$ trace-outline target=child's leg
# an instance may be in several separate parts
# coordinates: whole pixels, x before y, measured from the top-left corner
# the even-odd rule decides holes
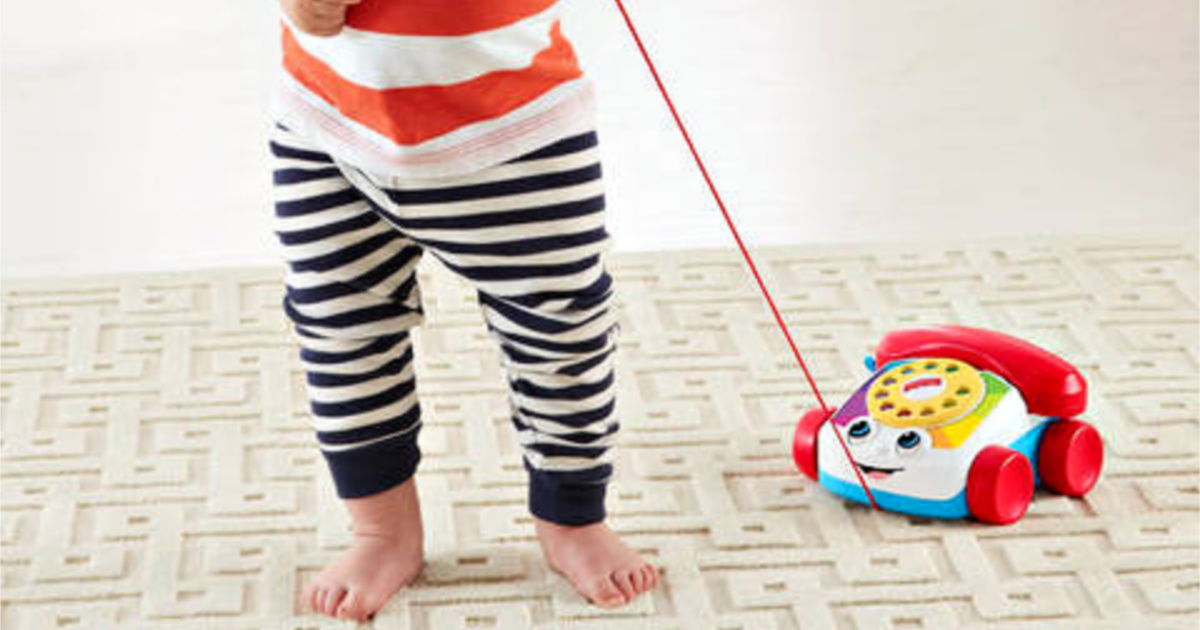
[[[416,438],[421,423],[413,372],[413,346],[409,331],[422,319],[415,269],[422,250],[376,214],[328,157],[285,130],[277,129],[272,141],[276,206],[276,230],[288,268],[283,306],[297,333],[317,442],[331,472],[338,496],[344,499],[353,521],[355,541],[351,549],[323,572],[306,590],[310,606],[319,611],[360,619],[375,612],[399,588],[413,579],[421,567],[422,532],[417,498],[411,478],[421,457]]]
[[[510,385],[512,414],[530,476],[530,509],[539,522],[539,534],[551,563],[597,603],[619,603],[654,585],[655,573],[603,526],[605,489],[613,469],[607,453],[617,434],[613,361],[617,327],[611,303],[612,284],[602,262],[611,242],[604,226],[604,199],[595,133],[565,140],[508,163],[469,176],[425,182],[357,175],[356,181],[411,238],[475,285],[490,332],[499,342]]]

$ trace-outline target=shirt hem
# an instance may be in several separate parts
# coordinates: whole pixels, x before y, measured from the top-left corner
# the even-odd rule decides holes
[[[271,114],[274,118],[337,159],[369,173],[382,176],[425,178],[451,177],[473,173],[529,153],[563,138],[594,129],[594,95],[589,81],[582,77],[568,87],[568,93],[541,107],[536,101],[506,115],[511,121],[478,133],[450,132],[457,137],[451,141],[444,135],[413,147],[394,145],[382,148],[374,139],[365,137],[362,131],[352,127],[340,116],[323,110],[305,98],[301,87],[282,80],[272,102]]]

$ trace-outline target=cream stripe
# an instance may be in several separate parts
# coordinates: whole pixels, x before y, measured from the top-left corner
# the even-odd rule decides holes
[[[273,186],[274,190],[274,202],[287,202],[300,201],[312,197],[341,192],[351,188],[349,182],[342,178],[335,177],[290,184],[278,184]]]
[[[379,234],[394,232],[388,224],[381,222],[373,224],[361,229],[341,234],[335,239],[326,239],[308,243],[287,245],[283,250],[284,258],[289,262],[296,262],[329,254],[345,248],[349,245],[362,241]]]
[[[573,433],[581,430],[555,425],[552,429],[536,432],[528,429],[518,430],[518,443],[526,446],[534,444],[550,444],[578,448],[609,448],[615,445],[618,433],[608,434],[586,443],[578,443],[558,436],[567,433]],[[609,426],[597,426],[597,427],[587,432],[596,435],[601,435]]]
[[[314,303],[295,304],[297,310],[308,317],[317,318],[326,318],[354,311],[377,306],[386,299],[382,296],[374,293],[355,292],[351,294]]]
[[[528,208],[579,201],[595,197],[604,194],[604,183],[601,178],[584,183],[525,193],[478,199],[472,199],[454,202],[404,205],[400,206],[390,203],[385,207],[388,211],[407,218],[432,217],[436,218],[510,211],[516,209]],[[372,179],[371,184],[379,187]]]
[[[609,243],[605,240],[572,247],[537,253],[508,256],[484,254],[452,254],[442,253],[442,256],[457,266],[494,268],[495,267],[539,265],[554,265],[574,263],[590,256],[601,254],[610,248]]]
[[[331,337],[335,336],[350,339],[373,338],[407,331],[421,322],[423,318],[420,313],[412,312],[401,316],[359,325],[338,328],[334,327],[305,324],[304,328],[316,334]]]
[[[488,243],[546,236],[556,236],[560,234],[581,232],[601,227],[605,224],[605,213],[601,210],[580,216],[564,219],[557,219],[481,228],[474,228],[469,230],[459,229],[417,229],[409,227],[404,228],[405,232],[418,239],[454,242],[462,240],[465,234],[469,232],[471,242]]]
[[[345,431],[373,425],[393,419],[411,410],[417,403],[415,392],[397,401],[366,413],[342,417],[313,417],[310,421],[310,426],[319,431]]]
[[[509,320],[502,315],[484,305],[485,314],[492,325],[501,332],[530,337],[536,337],[556,343],[570,343],[591,340],[602,334],[613,324],[614,316],[611,310],[604,316],[599,317],[585,325],[565,332],[551,334],[532,331]]]
[[[360,276],[372,270],[389,258],[398,254],[401,249],[412,244],[402,239],[397,239],[382,246],[370,254],[352,262],[338,267],[334,272],[322,271],[308,271],[298,272],[289,270],[285,275],[285,281],[288,286],[299,289],[306,289]],[[419,261],[421,256],[417,256],[398,271],[412,273]],[[399,285],[405,278],[389,279],[392,288]]]
[[[396,437],[411,432],[420,428],[422,424],[419,421],[412,426],[390,434],[376,438],[353,443],[332,445],[324,444],[320,444],[320,449],[327,452],[341,452],[355,449]]]
[[[537,470],[553,472],[572,472],[589,470],[603,464],[612,462],[615,454],[615,449],[610,449],[599,457],[594,459],[579,457],[547,457],[530,449],[525,449],[524,454],[529,460],[531,465]]]
[[[339,403],[372,396],[383,392],[402,383],[413,379],[413,363],[409,362],[399,374],[382,376],[368,381],[350,386],[334,387],[319,387],[308,384],[307,389],[311,400],[320,403]],[[400,399],[402,401],[416,397],[413,392]]]
[[[411,342],[411,337],[398,343],[387,352],[336,363],[315,363],[302,360],[303,367],[306,371],[331,374],[359,374],[375,370],[403,355],[409,349]],[[352,352],[354,348],[327,348],[326,352]],[[313,350],[320,350],[322,349],[308,344],[303,344]],[[375,341],[371,338],[364,346]]]

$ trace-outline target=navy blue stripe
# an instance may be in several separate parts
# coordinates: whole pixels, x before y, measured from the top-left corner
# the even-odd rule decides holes
[[[276,201],[275,206],[275,214],[280,217],[292,217],[301,216],[363,201],[361,194],[355,188],[351,187],[343,190],[287,201]]]
[[[582,232],[516,240],[476,243],[478,242],[453,242],[429,239],[421,239],[424,246],[450,253],[518,257],[568,249],[602,241],[609,235],[604,227],[600,227]]]
[[[581,458],[594,459],[598,458],[607,451],[609,447],[579,447],[548,443],[538,442],[527,446],[527,448],[548,457],[577,457]]]
[[[597,134],[593,131],[563,139],[545,147],[523,155],[508,162],[513,163],[549,158],[580,152],[597,146],[598,142]]]
[[[345,248],[322,255],[290,262],[291,267],[295,272],[310,271],[328,271],[348,264],[373,253],[385,245],[401,237],[400,235],[394,232],[381,232]]]
[[[549,414],[530,410],[524,407],[517,407],[518,414],[532,418],[547,420],[559,425],[574,428],[579,428],[593,424],[609,417],[614,413],[616,403],[614,399],[595,409],[574,412],[567,414]]]
[[[311,317],[299,312],[291,303],[285,301],[284,305],[286,315],[299,327],[310,326],[342,328],[377,322],[391,318],[409,315],[415,312],[412,308],[400,303],[390,302],[330,315],[318,317]]]
[[[506,180],[452,187],[404,189],[386,188],[382,189],[395,205],[400,206],[471,201],[543,191],[575,185],[600,179],[602,175],[599,163],[595,163],[569,170],[558,171]]]
[[[506,296],[504,300],[527,308],[536,308],[552,300],[569,300],[566,310],[586,310],[611,297],[612,277],[606,272],[602,272],[600,276],[588,286],[577,289],[554,291],[535,292],[517,296]]]
[[[568,471],[547,471],[536,469],[526,460],[524,466],[528,472],[538,478],[539,482],[546,482],[558,485],[591,484],[604,484],[611,477],[613,469],[612,465],[608,463],[599,464],[594,467],[580,470]]]
[[[341,171],[336,167],[327,167],[316,169],[290,168],[278,169],[273,172],[273,182],[277,185],[285,185],[338,177],[341,175]]]
[[[324,163],[332,163],[332,159],[327,154],[319,152],[305,150],[287,146],[271,140],[270,144],[271,152],[277,157],[285,159],[296,159],[300,160]]]
[[[310,401],[310,406],[314,415],[320,418],[334,418],[350,416],[375,410],[398,401],[415,390],[415,379],[407,379],[385,390],[369,396],[333,403],[327,403],[316,401]]]
[[[546,334],[560,334],[578,329],[585,326],[606,315],[608,309],[601,309],[581,321],[575,322],[564,322],[545,317],[506,303],[504,300],[483,292],[478,292],[480,302],[491,308],[509,320],[528,330]]]
[[[516,363],[532,365],[562,360],[557,357],[547,357],[528,354],[508,344],[501,344],[501,349],[509,359]]]
[[[599,433],[582,431],[563,433],[555,433],[553,434],[556,439],[561,439],[583,447],[593,443],[607,436],[617,433],[620,429],[620,425],[617,421],[606,426],[605,430]],[[533,446],[535,447],[546,444],[542,441]],[[606,450],[610,447],[596,447]],[[531,427],[524,427],[522,422],[522,428],[531,429]]]
[[[603,362],[608,358],[606,353],[576,363],[559,368],[556,372],[562,374],[573,376],[579,376]]]
[[[559,388],[551,388],[537,385],[526,379],[519,378],[512,382],[511,386],[514,391],[541,400],[581,400],[602,394],[611,387],[614,381],[614,372],[610,371],[605,377],[594,383],[587,383]]]
[[[415,258],[421,255],[420,249],[415,246],[405,246],[384,262],[371,268],[368,272],[349,280],[332,282],[328,284],[305,288],[287,287],[286,291],[293,303],[300,304],[317,303],[363,292],[392,276]],[[415,267],[414,273],[389,296],[394,299],[407,296],[415,285]]]
[[[405,353],[375,369],[364,373],[352,374],[319,372],[312,370],[307,371],[307,380],[308,384],[319,387],[344,387],[372,381],[382,377],[398,375],[412,362],[414,355],[413,349],[410,347]]]
[[[575,354],[596,352],[604,349],[608,342],[607,334],[601,334],[586,340],[573,342],[557,342],[504,331],[489,326],[490,330],[501,337],[506,342],[549,351],[567,354]]]
[[[514,210],[438,217],[425,217],[415,218],[398,216],[381,210],[394,225],[404,230],[471,230],[494,227],[506,227],[530,223],[562,221],[600,212],[606,207],[603,194],[580,200]]]
[[[351,351],[337,352],[319,351],[307,348],[301,346],[300,355],[305,362],[316,364],[337,364],[386,353],[391,351],[396,345],[403,342],[409,338],[409,333],[405,331],[381,336],[362,347]]]
[[[321,443],[330,445],[354,443],[379,437],[409,428],[420,419],[420,406],[415,406],[398,417],[367,426],[341,431],[316,431],[317,438]]]
[[[558,277],[578,274],[595,266],[599,261],[599,254],[594,254],[583,259],[567,263],[551,264],[516,265],[464,266],[454,264],[440,257],[447,267],[471,280],[486,281],[518,280],[532,278]]]
[[[290,231],[276,231],[280,242],[285,245],[297,245],[316,242],[335,237],[339,235],[364,229],[380,222],[377,215],[370,210],[343,220],[336,221],[310,228]]]

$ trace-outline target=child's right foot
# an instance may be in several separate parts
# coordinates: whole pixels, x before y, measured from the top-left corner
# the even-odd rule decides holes
[[[329,565],[305,588],[305,599],[313,610],[333,617],[363,622],[373,617],[399,589],[414,581],[423,566],[423,531],[419,503],[414,481],[411,477],[404,483],[383,492],[361,498],[344,500],[351,514],[354,536],[351,548]]]

